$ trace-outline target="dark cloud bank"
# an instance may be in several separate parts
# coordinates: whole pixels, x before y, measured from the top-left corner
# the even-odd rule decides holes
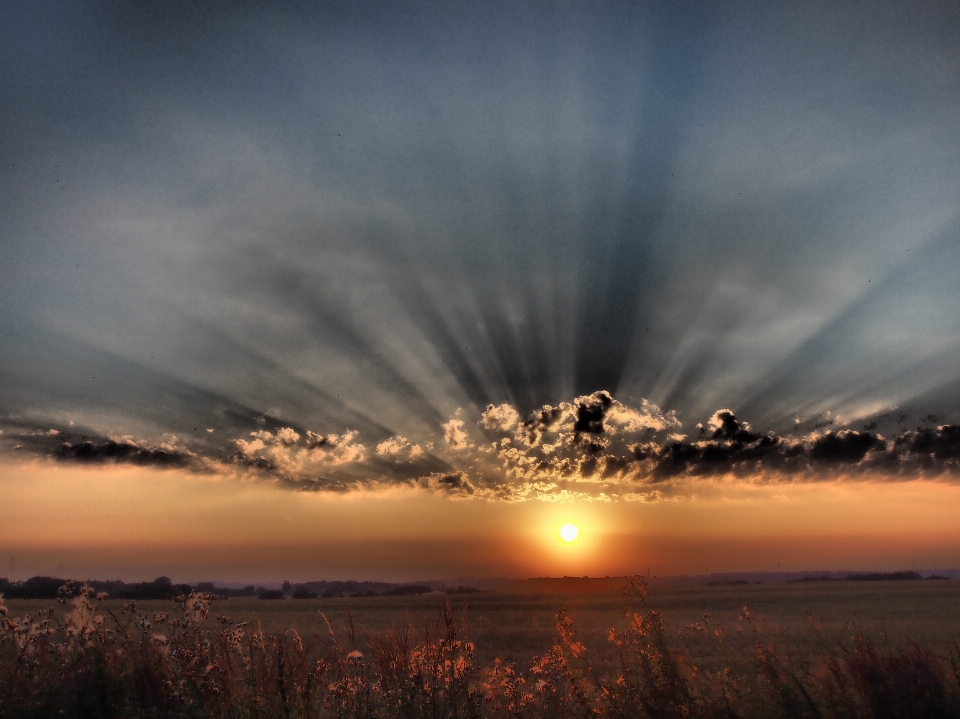
[[[452,418],[431,437],[418,442],[398,435],[377,443],[365,443],[357,431],[325,435],[286,426],[255,429],[222,445],[187,443],[174,437],[156,446],[129,438],[108,438],[69,428],[38,428],[8,422],[0,439],[18,454],[51,458],[59,462],[91,465],[124,464],[200,472],[233,472],[262,477],[293,489],[338,492],[412,485],[452,496],[510,500],[539,499],[653,499],[682,480],[717,477],[766,482],[814,482],[832,479],[905,480],[926,477],[960,478],[960,424],[925,424],[887,437],[871,429],[836,426],[828,419],[812,432],[785,435],[757,431],[729,409],[720,409],[686,436],[674,412],[665,413],[647,400],[632,408],[620,402],[607,391],[599,391],[555,406],[547,405],[524,416],[510,405],[489,405],[478,419]]]

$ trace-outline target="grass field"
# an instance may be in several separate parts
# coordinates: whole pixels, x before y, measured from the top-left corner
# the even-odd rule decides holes
[[[848,643],[856,635],[894,646],[915,642],[939,653],[946,653],[952,644],[960,641],[960,581],[894,581],[890,582],[832,582],[680,587],[654,584],[649,587],[647,603],[663,615],[671,645],[708,664],[720,654],[727,663],[744,651],[751,655],[758,634],[787,651],[803,655]],[[336,631],[345,632],[351,612],[360,642],[367,633],[381,635],[392,629],[434,627],[443,604],[448,603],[455,614],[464,616],[467,636],[475,643],[477,663],[487,666],[496,658],[523,663],[549,650],[556,640],[556,613],[563,608],[576,623],[582,642],[603,657],[611,653],[606,631],[627,626],[625,597],[618,591],[538,595],[491,592],[463,595],[433,594],[403,597],[395,596],[268,601],[240,597],[213,603],[206,625],[213,626],[216,615],[226,615],[236,622],[259,622],[267,634],[295,628],[304,636],[328,633],[324,615]],[[58,605],[45,600],[8,600],[7,605],[15,616]],[[168,611],[172,602],[150,601],[137,603],[143,612]],[[100,601],[101,611],[119,610],[122,600]],[[740,618],[747,606],[752,617],[749,622]],[[722,642],[714,632],[722,631]]]
[[[960,716],[960,581],[798,583],[702,587],[654,585],[631,599],[618,592],[440,594],[270,601],[244,599],[130,603],[86,595],[61,603],[37,600],[8,601],[0,654],[6,684],[0,691],[0,716],[45,716],[54,710],[78,716],[101,716],[108,707],[115,716],[398,716],[545,717],[562,716],[859,717]]]

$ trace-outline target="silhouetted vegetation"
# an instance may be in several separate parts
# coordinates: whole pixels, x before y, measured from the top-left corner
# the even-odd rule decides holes
[[[168,577],[160,577],[151,582],[127,583],[116,580],[90,580],[85,583],[97,593],[107,595],[114,598],[144,600],[169,600],[195,592],[208,593],[219,598],[234,597],[251,597],[256,595],[256,589],[253,585],[240,589],[216,588],[211,582],[202,582],[195,586],[187,584],[173,584]],[[42,576],[36,576],[23,581],[13,581],[0,577],[0,594],[9,599],[55,599],[59,596],[58,591],[65,585],[79,587],[80,583],[73,580]]]
[[[847,575],[846,579],[849,581],[898,581],[921,580],[923,577],[918,573],[914,571],[898,571],[894,572],[879,572]]]
[[[431,587],[422,585],[405,585],[382,592],[384,596],[408,596],[426,594],[432,591]]]
[[[827,574],[801,577],[802,578],[788,580],[794,582],[819,582],[842,581],[908,581],[925,579],[922,575],[914,571],[896,571],[894,572],[883,572],[861,573],[848,574],[844,577],[831,576]],[[938,575],[931,575],[926,579],[939,579],[948,580],[949,577]]]
[[[825,574],[823,575],[807,576],[796,579],[792,579],[788,581],[795,582],[821,582],[840,581],[840,578],[831,577],[831,576]]]
[[[59,590],[68,582],[64,579],[42,576],[36,576],[22,582],[12,582],[5,578],[0,578],[0,594],[9,599],[57,599]]]
[[[124,599],[147,600],[171,600],[179,596],[186,596],[195,590],[189,585],[183,584],[175,585],[168,577],[162,576],[151,582],[145,582],[126,585],[116,593],[117,598]]]
[[[668,640],[666,625],[658,612],[646,605],[645,585],[638,580],[626,591],[628,624],[606,634],[616,658],[612,666],[598,671],[595,651],[580,639],[574,622],[563,610],[556,615],[554,646],[522,666],[497,661],[483,668],[474,663],[474,645],[465,638],[465,622],[444,605],[435,624],[415,633],[412,627],[358,637],[352,619],[343,634],[327,625],[324,634],[305,637],[293,629],[271,634],[221,615],[210,628],[211,595],[194,593],[170,604],[170,612],[142,612],[134,600],[102,613],[93,588],[70,583],[60,588],[58,601],[69,610],[61,617],[44,608],[31,616],[11,617],[0,599],[0,717],[158,717],[261,718],[316,717],[528,719],[543,717],[657,718],[662,717],[753,718],[960,717],[960,655],[939,656],[916,645],[882,647],[856,634],[849,645],[825,647],[815,656],[796,657],[782,651],[758,630],[748,607],[740,614],[738,631],[755,637],[755,652],[745,668],[703,668]],[[724,644],[724,631],[705,616],[685,629]]]

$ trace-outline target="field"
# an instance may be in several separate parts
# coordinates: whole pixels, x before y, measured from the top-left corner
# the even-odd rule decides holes
[[[207,639],[247,621],[246,633],[262,629],[265,637],[289,637],[294,628],[307,647],[337,649],[342,665],[332,673],[358,671],[349,662],[365,666],[374,685],[384,656],[432,656],[439,662],[457,641],[469,640],[476,649],[457,649],[449,658],[466,657],[471,671],[464,671],[464,686],[509,694],[498,672],[513,664],[519,677],[526,676],[517,691],[532,685],[559,696],[566,692],[569,710],[576,708],[578,681],[586,687],[598,676],[615,680],[638,670],[653,692],[675,691],[660,684],[675,680],[685,682],[683,692],[703,716],[711,705],[741,702],[744,717],[753,713],[751,696],[767,691],[789,703],[802,701],[789,693],[806,681],[815,694],[820,682],[852,681],[842,691],[859,696],[857,667],[866,662],[876,674],[933,671],[952,712],[958,708],[956,665],[950,664],[960,640],[960,581],[902,581],[898,582],[830,582],[694,587],[649,586],[644,596],[627,599],[621,592],[605,591],[550,594],[485,592],[476,594],[286,600],[233,599],[212,602],[193,627]],[[7,601],[8,617],[38,616],[41,610],[53,608],[52,623],[62,622],[71,606],[36,600]],[[488,696],[486,705],[507,716],[545,716],[546,700],[529,692],[526,708],[514,701],[513,714]],[[118,600],[97,600],[98,615],[128,621],[132,613]],[[174,602],[138,602],[135,608],[145,620],[180,607]],[[603,688],[584,689],[594,709],[604,704]],[[608,636],[611,628],[619,630],[620,646]],[[449,606],[452,620],[443,620],[444,606]],[[832,715],[821,705],[813,715]],[[851,715],[882,716],[872,710]],[[348,703],[345,717],[358,708]],[[762,673],[765,684],[753,686]]]
[[[646,602],[663,616],[672,646],[704,659],[718,654],[720,644],[753,647],[758,635],[800,655],[847,642],[856,635],[895,645],[913,642],[942,654],[960,640],[960,581],[897,581],[891,582],[830,582],[681,587],[650,585]],[[433,627],[445,602],[455,614],[464,616],[466,634],[476,645],[477,662],[485,666],[496,658],[522,663],[549,650],[556,640],[556,613],[562,608],[575,621],[582,639],[591,650],[607,649],[607,629],[628,626],[626,598],[618,591],[546,594],[506,594],[495,592],[461,595],[430,594],[426,595],[268,601],[243,598],[214,602],[205,625],[213,627],[216,615],[226,615],[236,622],[259,622],[267,634],[295,628],[304,636],[329,633],[324,617],[337,632],[346,632],[350,612],[360,640],[368,633],[381,635],[393,629]],[[11,614],[19,615],[57,606],[55,602],[40,600],[7,600]],[[145,601],[137,604],[146,614],[170,610],[171,602]],[[119,610],[122,600],[101,600],[100,611]],[[745,607],[750,608],[751,622],[741,619]],[[714,630],[721,629],[724,642],[719,642]],[[698,624],[709,631],[690,629]]]

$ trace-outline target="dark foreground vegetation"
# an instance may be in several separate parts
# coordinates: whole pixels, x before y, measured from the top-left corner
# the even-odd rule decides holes
[[[669,641],[661,615],[647,605],[645,585],[637,580],[626,593],[628,623],[606,635],[616,661],[598,670],[595,648],[584,646],[573,621],[563,612],[557,614],[555,643],[548,651],[521,666],[499,662],[477,667],[473,645],[464,634],[464,623],[445,606],[433,626],[418,633],[411,628],[358,637],[352,623],[340,634],[329,626],[318,636],[306,637],[292,630],[267,634],[258,627],[220,615],[208,622],[212,596],[195,592],[170,602],[170,612],[143,612],[133,599],[109,611],[91,587],[68,583],[58,591],[61,606],[14,618],[0,600],[0,717],[391,717],[651,717],[811,717],[960,717],[960,665],[956,648],[940,655],[915,645],[881,647],[862,637],[807,657],[783,653],[757,629],[749,609],[743,608],[738,631],[753,633],[754,649],[747,665],[735,661],[706,670]],[[688,630],[725,637],[705,621]]]

